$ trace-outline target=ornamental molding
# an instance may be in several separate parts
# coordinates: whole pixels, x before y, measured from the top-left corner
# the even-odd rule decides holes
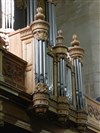
[[[94,120],[98,120],[96,121],[100,122],[100,107],[99,109],[92,105],[88,104],[87,105],[88,109],[88,113],[89,117],[94,118],[96,119]]]

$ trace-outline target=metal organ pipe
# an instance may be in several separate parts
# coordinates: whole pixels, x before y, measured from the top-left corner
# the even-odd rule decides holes
[[[76,86],[76,94],[77,104],[77,108],[82,108],[83,106],[82,93],[82,79],[81,68],[81,64],[78,59],[74,59],[75,72]]]
[[[57,32],[56,25],[56,20],[55,16],[56,18],[55,11],[55,5],[53,4],[51,4],[52,14],[52,29],[53,33],[52,31],[53,39],[52,38],[54,46],[56,43],[56,36]]]
[[[34,0],[29,0],[30,8],[30,23],[32,23],[33,19],[33,5],[32,1]]]
[[[49,34],[50,44],[54,43],[53,42],[53,38],[52,29],[52,12],[51,3],[48,3],[49,7],[49,21],[48,19],[50,26]]]
[[[80,90],[82,93],[82,73],[81,66],[81,62],[79,62],[79,67],[80,79]]]
[[[65,66],[66,64],[64,58],[63,60],[63,82],[64,90],[63,88],[64,93],[63,91],[64,97],[66,94],[66,77],[65,74],[66,76],[65,70],[66,70]]]
[[[61,67],[63,67],[62,63],[62,59],[60,59],[60,82],[61,88],[60,86],[61,91],[60,89],[60,94],[62,97],[63,93],[63,68]]]
[[[38,40],[35,39],[34,44],[35,42],[34,46],[35,58],[35,82],[38,83],[39,77],[39,67],[38,54],[39,53],[38,48],[39,47]]]
[[[76,60],[74,60],[75,73],[75,79],[76,83],[75,81],[76,89],[76,105],[78,109],[79,107],[79,102],[78,104],[79,100],[78,94],[79,96],[78,92],[79,94],[78,89],[78,83],[77,79],[78,81],[77,73]]]
[[[50,26],[49,34],[50,44],[54,46],[55,46],[56,42],[57,26],[56,23],[55,7],[55,4],[54,4],[50,2],[48,2],[48,19]]]
[[[79,60],[79,69],[80,81],[80,104],[82,109],[83,105],[83,99],[82,101],[83,97],[82,84],[82,75],[81,66],[81,62]]]
[[[47,42],[43,41],[43,72],[44,78],[44,82],[47,83],[47,67],[46,69],[47,63],[47,58],[46,54],[47,52],[46,47],[46,43]]]
[[[60,62],[58,62],[58,96],[60,96]]]
[[[48,59],[47,66],[47,70],[48,74],[47,72],[47,77],[48,81],[47,79],[48,84],[47,82],[48,85],[50,94],[53,95],[54,91],[53,93],[53,58],[51,56],[47,55],[47,61]]]
[[[36,83],[41,82],[43,82],[47,84],[47,63],[46,59],[47,61],[46,49],[46,45],[47,45],[46,41],[38,40],[35,39],[34,43],[35,43],[34,47],[35,57],[35,75]],[[51,80],[49,77],[49,82]]]
[[[9,28],[7,29],[13,29],[14,21],[14,0],[1,0],[1,5],[2,19],[2,27],[1,28],[5,29]]]
[[[65,71],[65,67],[66,63],[65,65],[65,60],[61,58],[60,61],[59,63],[58,61],[58,78],[59,76],[58,81],[58,86],[59,84],[58,90],[58,94],[62,96],[63,96],[67,95],[65,94],[66,88],[66,80]]]
[[[43,82],[43,77],[44,79],[43,74],[43,44],[42,40],[39,40],[39,60],[40,72],[39,70],[40,74],[39,72],[40,82]]]

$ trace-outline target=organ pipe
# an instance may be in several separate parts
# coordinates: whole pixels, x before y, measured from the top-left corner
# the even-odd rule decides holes
[[[44,77],[43,72],[43,44],[42,40],[39,40],[39,61],[40,71],[39,76],[40,74],[40,82],[43,82],[44,78],[43,75]]]
[[[61,88],[60,83],[60,61],[58,61],[58,94],[60,97],[60,86]]]
[[[14,23],[14,0],[1,0],[1,5],[2,19],[2,27],[0,28],[7,29],[13,29]]]
[[[39,78],[39,65],[38,56],[39,52],[38,48],[39,50],[38,46],[39,48],[38,40],[35,39],[35,46],[34,44],[35,49],[34,47],[35,51],[34,49],[35,55],[35,74],[36,84],[38,82]]]
[[[78,59],[74,59],[75,73],[76,87],[76,96],[77,104],[77,108],[82,108],[83,106],[82,93],[82,79],[81,68],[81,64]]]
[[[48,9],[47,13],[48,11],[48,20],[50,25],[49,36],[50,44],[54,46],[55,46],[56,42],[57,26],[56,23],[55,7],[55,4],[50,2],[46,3],[48,4],[47,8],[48,7],[47,11]]]

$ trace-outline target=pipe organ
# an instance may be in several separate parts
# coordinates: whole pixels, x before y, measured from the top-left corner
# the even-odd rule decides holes
[[[39,6],[35,12],[38,3],[34,0],[35,1],[29,0],[29,2],[27,6],[27,13],[29,16],[27,15],[27,23],[29,26],[25,27],[27,28],[22,29],[19,35],[21,38],[21,42],[22,44],[20,45],[24,54],[23,59],[25,55],[27,57],[25,58],[28,63],[27,68],[28,68],[26,74],[29,79],[29,80],[26,81],[32,80],[32,89],[29,85],[30,88],[29,88],[25,86],[27,90],[30,89],[31,91],[31,103],[29,106],[28,111],[30,111],[37,115],[38,114],[44,116],[49,117],[49,120],[53,120],[65,126],[69,126],[69,124],[75,126],[80,132],[84,132],[86,128],[87,115],[83,101],[82,75],[81,68],[83,64],[83,60],[84,50],[80,47],[79,42],[76,35],[73,35],[73,36],[70,48],[65,45],[64,44],[64,40],[63,33],[60,29],[57,33],[57,31],[55,13],[55,4],[52,2],[46,1],[46,13],[43,13],[43,9]],[[5,23],[5,27],[9,25],[9,28],[13,28],[13,20],[10,16],[10,18],[7,18],[7,23]],[[31,45],[28,49],[23,50],[27,45]],[[11,10],[9,9],[9,12],[12,13],[12,17],[13,15],[13,9]],[[29,52],[31,53],[32,57],[28,57],[27,54],[29,54]],[[35,14],[33,22],[33,16],[30,14],[33,13]],[[31,59],[30,63],[28,62],[27,58]],[[25,93],[30,94],[25,89]],[[11,6],[13,5],[9,5],[9,8]],[[44,14],[46,14],[46,19]],[[25,50],[28,52],[24,53],[26,51]],[[11,25],[8,24],[10,23]]]
[[[50,45],[49,46],[48,37],[48,24],[45,20],[45,16],[43,14],[42,8],[38,8],[37,10],[37,14],[35,15],[35,19],[31,25],[34,37],[35,38],[33,42],[34,47],[34,51],[35,55],[34,54],[35,60],[35,82],[36,84],[41,83],[46,84],[48,88],[48,90],[51,96],[52,95],[66,97],[68,98],[70,103],[72,103],[72,96],[75,95],[76,99],[76,105],[77,109],[81,109],[83,107],[82,90],[82,81],[81,66],[81,62],[79,58],[77,57],[81,55],[75,55],[71,53],[74,48],[74,42],[76,45],[75,39],[77,38],[73,37],[75,41],[72,41],[72,48],[68,48],[62,44],[64,39],[62,35],[62,31],[58,31],[58,34],[56,39],[56,43],[54,46]],[[71,94],[73,93],[72,82],[72,67],[74,67],[75,79],[75,94]],[[72,61],[67,58],[67,52],[69,52],[70,56],[72,59]],[[83,49],[81,47],[82,52],[79,54],[82,54],[81,56],[83,56]],[[79,47],[78,50],[80,50]]]

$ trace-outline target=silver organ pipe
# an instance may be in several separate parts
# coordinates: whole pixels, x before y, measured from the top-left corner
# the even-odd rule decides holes
[[[48,12],[49,16],[48,14],[48,20],[50,25],[49,34],[50,44],[54,46],[55,46],[56,42],[57,26],[56,23],[55,7],[55,4],[48,2]]]
[[[66,87],[66,76],[65,72],[66,68],[65,67],[66,63],[64,59],[61,58],[59,62],[58,63],[58,95],[63,96],[67,95],[66,94],[66,90],[67,92]]]
[[[47,64],[47,55],[46,57],[47,53],[46,55],[47,51],[46,44],[47,44],[44,40],[43,45],[43,71],[44,81],[47,85],[47,66],[46,68]]]
[[[53,33],[52,31],[53,39],[53,43],[55,46],[56,42],[56,38],[57,32],[56,19],[55,8],[55,4],[51,4],[52,8],[52,29]]]
[[[79,108],[79,102],[78,104],[79,100],[79,98],[78,94],[79,96],[78,86],[78,82],[77,71],[76,60],[74,60],[75,73],[75,79],[76,83],[75,81],[76,89],[76,107]]]
[[[30,8],[30,23],[32,23],[33,19],[33,5],[32,1],[34,0],[29,0]]]
[[[81,63],[82,62],[78,61],[79,73],[80,86],[79,91],[80,104],[80,108],[84,107],[83,106],[83,97],[82,84],[82,74],[81,67]]]
[[[46,41],[40,40],[35,39],[34,43],[34,47],[35,59],[35,77],[36,83],[40,82],[44,82],[44,83],[48,84],[48,81],[47,81],[49,78],[49,82],[51,82],[51,80],[53,80],[51,76],[49,75],[48,79],[47,78],[47,67],[51,68],[50,67],[50,65],[47,66],[47,59],[50,60],[50,57],[48,58],[46,47],[47,43]],[[50,72],[50,73],[54,73],[52,72],[54,71]]]
[[[63,93],[64,97],[66,94],[65,93],[66,89],[66,85],[65,81],[66,83],[65,71],[66,70],[65,67],[65,60],[63,58],[63,85],[64,91],[63,89],[64,92]]]
[[[50,62],[51,68],[49,65],[50,72],[49,70],[50,74],[50,83],[51,93],[54,94],[53,85],[53,59],[54,58],[50,57]]]
[[[48,86],[50,94],[53,95],[54,92],[53,87],[53,58],[51,56],[47,55],[47,61],[48,59],[47,68],[47,73],[48,71],[47,76],[48,81],[46,82],[48,82]]]
[[[60,70],[61,68],[60,73],[61,77],[60,78],[61,90],[61,96],[63,96],[63,66],[62,57],[60,60]]]
[[[40,45],[38,40],[38,51],[37,55],[38,61],[38,82],[40,82]]]
[[[82,92],[82,69],[81,71],[82,65],[80,61],[79,63],[79,67],[80,79],[80,91]],[[82,94],[83,94],[84,93],[82,93]]]
[[[67,92],[66,96],[67,96],[70,103],[72,103],[72,86],[71,75],[71,71],[70,67],[66,66],[66,76],[67,88]]]
[[[50,25],[49,34],[50,44],[54,43],[53,42],[53,37],[52,34],[53,36],[52,31],[52,27],[51,29],[52,25],[52,14],[51,3],[47,3],[49,4],[49,16],[48,20]]]
[[[37,4],[37,0],[27,0],[27,26],[28,24],[29,26],[30,22],[31,24],[34,19],[33,15],[34,17],[36,13]]]
[[[4,29],[8,29],[6,28],[10,29],[13,29],[14,23],[14,0],[1,0],[1,5],[2,19],[2,28]]]
[[[38,83],[39,77],[39,65],[38,56],[39,50],[38,52],[39,47],[38,49],[39,45],[38,40],[35,39],[34,43],[35,45],[34,46],[35,58],[35,82]]]
[[[58,60],[58,96],[60,96],[60,62]]]
[[[41,40],[39,40],[39,60],[40,72],[39,70],[40,74],[39,72],[40,78],[40,82],[43,82],[43,77],[44,79],[43,74],[43,41]]]
[[[82,77],[81,68],[81,64],[78,59],[74,59],[75,72],[76,86],[76,94],[77,104],[77,108],[82,108],[83,106],[83,101],[82,98],[83,100],[82,91]]]

